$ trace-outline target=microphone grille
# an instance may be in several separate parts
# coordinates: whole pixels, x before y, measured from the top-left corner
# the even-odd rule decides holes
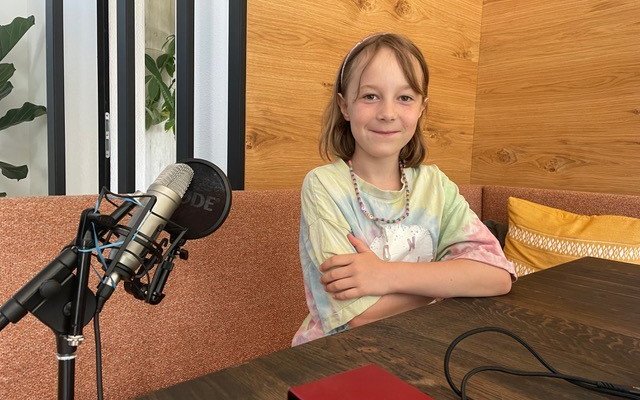
[[[181,163],[176,163],[168,166],[161,172],[154,182],[156,184],[167,187],[175,192],[182,198],[187,190],[190,184],[194,174],[193,170],[189,165]]]

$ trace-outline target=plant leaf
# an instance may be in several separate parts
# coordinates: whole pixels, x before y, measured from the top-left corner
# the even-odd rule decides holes
[[[21,108],[17,109],[12,109],[8,110],[6,114],[0,120],[0,130],[8,129],[7,128],[27,121],[31,121],[37,117],[46,114],[46,107],[42,106],[35,105],[26,101]]]
[[[3,175],[9,178],[18,180],[22,179],[26,177],[28,173],[28,169],[27,165],[17,166],[0,161],[0,168]]]
[[[160,94],[160,87],[158,84],[157,79],[154,78],[149,81],[147,88],[148,86],[148,91],[149,97],[152,103],[156,103],[159,98]]]
[[[149,130],[149,129],[152,125],[152,117],[148,108],[146,106],[145,108],[145,130]]]
[[[163,51],[165,47],[167,47],[167,51],[166,53],[173,58],[174,56],[175,58],[175,35],[169,35],[166,40],[162,47]]]
[[[148,71],[155,77],[160,76],[160,72],[158,69],[154,59],[149,55],[145,53],[145,66]]]
[[[11,82],[5,82],[5,84],[1,86],[0,87],[0,100],[10,94],[13,88],[13,84],[12,86]]]
[[[162,120],[165,120],[169,118],[170,116],[170,111],[165,107],[163,107],[160,111],[160,115],[162,118]]]
[[[162,120],[159,111],[154,107],[146,107],[145,110],[146,115],[149,119],[149,127],[159,124]]]
[[[165,101],[171,103],[172,109],[174,106],[174,100],[168,87],[164,82],[162,78],[161,74],[156,65],[155,61],[152,57],[145,53],[145,65],[147,69],[155,78],[159,86]]]
[[[145,125],[147,129],[164,121],[165,130],[169,129],[174,130],[175,121],[175,90],[173,87],[175,80],[173,76],[175,72],[175,35],[168,35],[162,47],[162,53],[156,59],[152,58],[149,54],[145,54],[145,64],[148,74],[145,80],[147,87],[145,102]],[[166,79],[167,74],[171,84],[167,86]]]
[[[169,131],[170,129],[173,133],[174,132],[175,120],[171,119],[168,119],[165,124],[164,127],[165,131]]]
[[[147,130],[152,126],[159,124],[167,119],[157,108],[153,107],[145,107],[145,125]]]
[[[167,73],[170,77],[173,77],[175,72],[175,60],[172,56],[167,62],[165,66]]]
[[[156,62],[157,65],[160,71],[161,71],[166,68],[166,65],[168,61],[170,56],[167,54],[161,54],[161,55],[157,57]]]
[[[13,64],[2,63],[1,65],[0,63],[0,84],[3,84],[9,80],[13,75],[16,70]]]
[[[32,15],[27,18],[17,17],[8,25],[0,25],[0,62],[6,56],[27,31],[30,28],[35,24],[35,17]]]

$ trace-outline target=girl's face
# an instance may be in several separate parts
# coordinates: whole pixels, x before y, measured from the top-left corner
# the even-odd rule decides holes
[[[339,96],[339,104],[344,118],[349,122],[356,144],[353,158],[385,159],[390,158],[398,159],[400,151],[410,140],[415,132],[418,121],[425,107],[422,96],[411,88],[392,50],[386,47],[381,47],[361,73],[357,67],[346,87],[346,96]],[[414,66],[417,71],[421,71],[417,60]]]

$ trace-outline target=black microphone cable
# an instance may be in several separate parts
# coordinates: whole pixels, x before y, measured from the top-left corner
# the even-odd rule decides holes
[[[102,360],[101,341],[99,319],[99,312],[96,312],[93,319],[94,327],[94,338],[96,353],[96,378],[97,400],[103,400],[103,389],[102,366]]]
[[[629,399],[640,400],[640,388],[638,387],[613,384],[608,382],[591,380],[583,377],[569,375],[561,373],[552,366],[524,340],[507,329],[496,327],[481,327],[465,332],[454,339],[447,349],[444,360],[444,370],[447,381],[453,391],[463,400],[467,400],[466,390],[469,381],[475,374],[486,371],[491,371],[504,373],[518,376],[539,377],[562,379],[568,382],[586,389],[606,394]],[[455,347],[463,340],[473,335],[484,332],[494,332],[506,335],[515,340],[528,350],[549,372],[539,371],[527,371],[495,365],[483,366],[477,367],[466,373],[462,380],[461,388],[457,387],[452,379],[449,366],[452,353]]]

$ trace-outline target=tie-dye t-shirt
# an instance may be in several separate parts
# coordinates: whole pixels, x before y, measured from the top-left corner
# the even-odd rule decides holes
[[[307,302],[310,312],[295,335],[292,344],[297,345],[330,334],[347,329],[347,323],[377,302],[381,296],[367,296],[343,301],[334,299],[326,293],[320,280],[319,265],[331,256],[356,252],[346,237],[351,232],[358,238],[365,241],[379,258],[391,261],[421,262],[451,260],[461,258],[475,260],[507,270],[515,278],[514,266],[507,261],[497,240],[477,217],[452,181],[434,165],[423,165],[405,170],[410,192],[410,212],[407,218],[396,224],[374,223],[363,214],[357,201],[348,166],[344,161],[339,160],[334,163],[319,167],[308,173],[304,180],[301,193],[302,201],[299,248]],[[394,191],[381,190],[356,176],[362,199],[370,213],[378,217],[389,219],[398,218],[405,210],[405,189]]]

